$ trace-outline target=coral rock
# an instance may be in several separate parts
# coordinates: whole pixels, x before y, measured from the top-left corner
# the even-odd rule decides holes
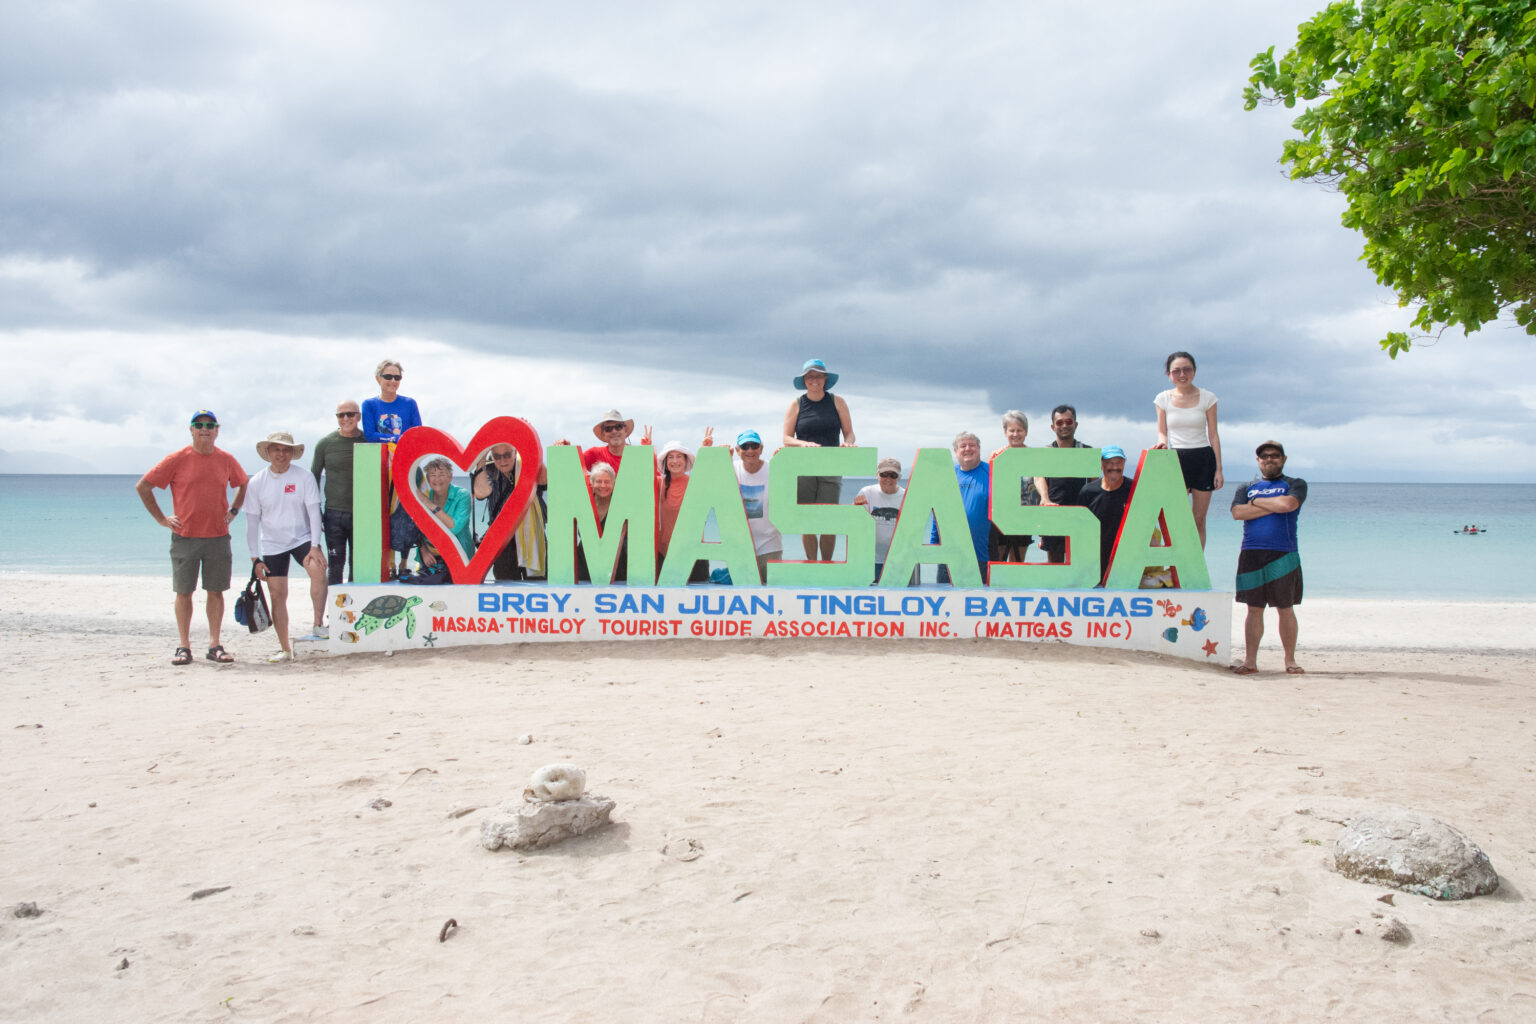
[[[524,793],[524,799],[530,802],[575,800],[585,792],[586,778],[584,770],[571,763],[556,763],[541,768],[534,773]]]
[[[1487,856],[1460,830],[1420,812],[1381,808],[1352,817],[1336,843],[1334,857],[1336,868],[1344,877],[1387,886],[1441,900],[1459,900],[1496,891],[1500,882]]]
[[[513,850],[546,847],[606,825],[615,804],[611,799],[596,795],[586,795],[570,800],[545,800],[529,802],[505,801],[486,816],[481,825],[481,842],[486,849],[494,851],[505,845]]]

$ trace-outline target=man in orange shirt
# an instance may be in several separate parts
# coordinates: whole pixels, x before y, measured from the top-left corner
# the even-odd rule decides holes
[[[228,525],[238,514],[246,493],[247,475],[233,456],[215,446],[220,425],[212,412],[203,409],[193,414],[190,429],[192,444],[165,457],[136,483],[136,490],[155,521],[173,532],[170,549],[173,573],[174,606],[179,634],[179,644],[172,661],[177,666],[191,663],[190,628],[193,611],[192,595],[201,574],[209,626],[208,660],[223,664],[234,660],[219,642],[225,592],[230,586],[232,558]],[[152,491],[169,486],[173,502],[173,514],[164,515]],[[236,488],[232,499],[227,495],[230,487]]]

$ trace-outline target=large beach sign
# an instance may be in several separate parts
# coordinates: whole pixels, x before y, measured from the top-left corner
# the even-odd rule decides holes
[[[1098,449],[1009,448],[993,461],[991,520],[1003,533],[1068,537],[1068,561],[1060,565],[991,563],[988,583],[981,578],[950,453],[942,448],[918,450],[880,579],[875,578],[875,522],[861,506],[798,505],[797,483],[800,476],[874,476],[879,455],[874,448],[785,448],[770,460],[769,517],[782,534],[841,534],[847,551],[841,562],[771,561],[761,578],[730,452],[724,448],[700,449],[660,571],[655,554],[655,461],[650,445],[625,448],[605,523],[600,529],[578,448],[556,445],[546,453],[533,426],[512,416],[487,422],[465,446],[433,427],[413,428],[394,446],[358,444],[354,461],[354,541],[359,552],[380,551],[379,559],[357,558],[357,580],[331,590],[336,605],[329,648],[337,653],[470,644],[680,637],[735,640],[753,637],[970,638],[1061,642],[1152,651],[1205,661],[1227,654],[1232,595],[1212,590],[1175,452],[1143,451],[1103,589],[1093,589],[1101,578],[1098,520],[1084,507],[1025,506],[1016,497],[1022,477],[1099,477]],[[481,454],[498,444],[511,445],[521,458],[516,486],[475,551],[468,551],[426,510],[414,486],[398,486],[399,501],[444,559],[454,584],[423,587],[381,582],[391,481],[412,481],[427,458],[443,456],[467,472]],[[547,469],[548,578],[546,583],[484,584],[489,568],[527,511],[541,467]],[[914,568],[924,564],[947,565],[955,586],[909,587]],[[687,584],[690,568],[702,558],[727,569],[731,585]],[[1136,590],[1148,567],[1171,567],[1178,590]],[[576,585],[577,544],[583,550],[594,584]]]

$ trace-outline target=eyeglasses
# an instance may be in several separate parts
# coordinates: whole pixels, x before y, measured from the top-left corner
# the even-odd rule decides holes
[[[515,453],[508,452],[506,453],[492,453],[492,459],[498,461],[513,460]]]
[[[882,472],[878,476],[883,479],[889,479],[893,480],[898,479],[898,474],[894,472]]]
[[[624,429],[625,425],[622,423],[607,423],[602,425],[602,431],[605,433],[620,431]]]
[[[379,374],[380,379],[388,381],[398,381],[402,380],[402,374],[386,374]]]
[[[1192,367],[1173,367],[1169,372],[1170,374],[1175,375],[1193,374],[1196,370]]]
[[[346,418],[354,418],[360,416],[360,412],[350,411],[344,411],[335,413],[337,419]]]
[[[207,430],[218,429],[218,423],[209,421],[193,421],[191,425],[194,429]]]
[[[1258,455],[1257,458],[1262,461],[1267,460],[1276,460],[1285,458],[1285,456],[1279,452],[1267,451]]]
[[[750,451],[761,450],[762,446],[760,443],[745,443],[738,445],[738,448],[743,451]]]

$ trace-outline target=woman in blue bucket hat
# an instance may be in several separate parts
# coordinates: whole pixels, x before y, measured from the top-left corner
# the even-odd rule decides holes
[[[805,362],[799,375],[793,378],[794,388],[806,392],[791,402],[786,413],[783,430],[783,444],[788,447],[855,447],[856,442],[850,413],[846,401],[830,392],[839,379],[839,374],[829,371],[822,359],[810,359]],[[836,504],[840,502],[841,476],[820,476],[799,478],[798,498],[799,504]],[[830,561],[837,535],[804,535],[802,539],[807,559],[811,561]]]

